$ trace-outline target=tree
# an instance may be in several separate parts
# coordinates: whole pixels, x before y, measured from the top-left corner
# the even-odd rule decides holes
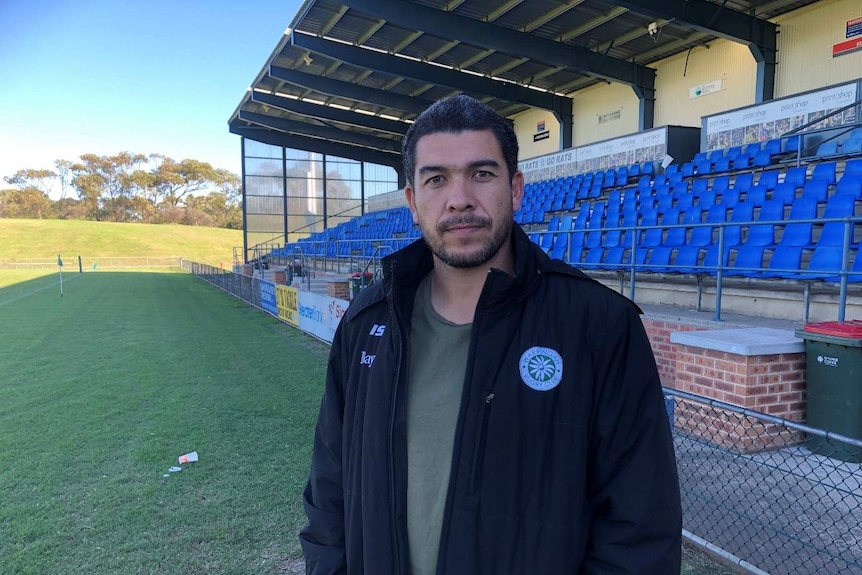
[[[190,159],[185,159],[179,162],[167,157],[152,171],[152,187],[158,191],[158,199],[176,207],[189,196],[209,188],[221,186],[232,178],[237,180],[236,176],[226,171],[213,168],[209,163]]]
[[[16,186],[19,190],[32,189],[42,192],[47,196],[50,192],[53,186],[53,181],[57,178],[57,174],[51,170],[43,169],[21,169],[11,176],[3,178],[7,183]]]
[[[46,193],[32,187],[28,187],[18,190],[4,190],[0,199],[0,217],[13,218],[44,219],[54,217],[52,202]]]
[[[136,167],[147,160],[145,155],[122,152],[115,156],[100,156],[93,154],[85,154],[80,157],[81,161],[71,166],[74,176],[71,183],[78,192],[79,198],[85,202],[92,217],[98,220],[106,219],[114,221],[129,221],[133,219],[128,212],[137,187],[132,175]]]

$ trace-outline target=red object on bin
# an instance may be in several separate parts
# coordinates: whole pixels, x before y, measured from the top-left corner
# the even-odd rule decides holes
[[[834,321],[815,323],[811,323],[804,326],[804,331],[814,333],[852,339],[862,339],[862,320],[851,320],[847,321]]]

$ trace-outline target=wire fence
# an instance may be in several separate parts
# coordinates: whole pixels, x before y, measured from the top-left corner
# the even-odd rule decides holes
[[[677,390],[664,389],[672,422],[683,504],[684,529],[689,539],[752,573],[792,575],[841,575],[862,573],[862,441]],[[255,307],[260,307],[259,279],[210,266],[186,261],[183,269]]]
[[[128,269],[151,268],[164,268],[181,266],[182,256],[151,256],[117,257],[79,256],[67,256],[62,257],[64,269],[78,270],[79,266],[82,270],[105,269]],[[0,269],[46,269],[59,267],[57,258],[19,258],[13,259],[0,260]]]
[[[684,529],[766,573],[792,575],[862,574],[862,441],[683,392],[665,389],[667,396],[672,402],[672,417],[683,504]]]

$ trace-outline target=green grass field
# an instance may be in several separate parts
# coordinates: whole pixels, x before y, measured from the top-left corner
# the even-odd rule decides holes
[[[153,225],[71,220],[25,220],[0,218],[0,259],[55,258],[60,252],[69,263],[78,255],[91,258],[146,256],[156,257],[175,256],[216,266],[223,262],[229,268],[235,246],[242,246],[242,231],[179,225]]]
[[[307,474],[313,424],[319,402],[328,347],[182,273],[100,273],[66,274],[64,298],[60,298],[55,275],[0,272],[0,491],[0,574],[86,573],[284,573],[290,558],[298,556],[297,532],[303,520],[298,495]],[[166,478],[162,477],[182,453],[197,450],[201,460]]]
[[[0,574],[185,574],[302,573],[296,534],[304,521],[299,496],[307,474],[313,426],[321,393],[328,347],[184,273],[110,272],[64,273],[64,297],[60,298],[57,272],[1,271],[0,276],[0,490]],[[684,575],[722,575],[731,573],[697,552],[686,549]],[[165,477],[178,455],[196,450],[201,460]]]

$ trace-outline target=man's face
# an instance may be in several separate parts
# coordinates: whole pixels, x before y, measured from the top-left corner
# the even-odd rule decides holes
[[[453,267],[469,268],[495,263],[502,257],[509,257],[500,249],[508,246],[515,211],[519,209],[523,193],[523,175],[519,172],[510,180],[500,145],[490,130],[439,133],[423,136],[416,144],[413,184],[406,187],[405,191],[414,222],[419,224],[426,242],[440,261]]]

